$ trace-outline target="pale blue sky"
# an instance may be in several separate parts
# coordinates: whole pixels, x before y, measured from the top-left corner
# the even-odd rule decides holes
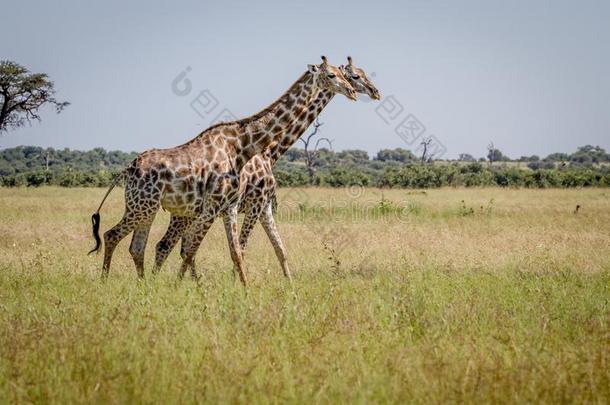
[[[375,74],[374,82],[385,97],[392,95],[405,108],[400,118],[412,113],[426,126],[426,134],[435,135],[447,148],[446,158],[465,152],[482,157],[490,140],[511,157],[560,151],[569,152],[584,144],[597,144],[610,150],[610,1],[377,1],[344,3],[324,1],[210,2],[202,1],[148,1],[14,1],[3,5],[3,27],[0,59],[12,59],[36,71],[47,72],[56,83],[58,98],[68,100],[73,104],[60,116],[45,110],[42,123],[14,131],[0,139],[0,148],[23,144],[84,149],[96,147],[136,151],[178,145],[198,134],[225,107],[239,117],[253,114],[277,98],[299,77],[309,63],[318,63],[320,54],[327,54],[331,63],[340,64],[349,53],[356,64]],[[338,95],[321,114],[324,135],[334,139],[335,150],[358,148],[373,153],[382,148],[409,147],[376,113],[374,102],[351,102]],[[220,101],[217,109],[200,118],[190,107],[190,101],[206,88]],[[182,97],[172,93],[171,81],[188,66],[192,92]]]

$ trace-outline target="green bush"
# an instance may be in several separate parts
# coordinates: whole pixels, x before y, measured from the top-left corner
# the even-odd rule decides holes
[[[307,173],[303,170],[283,170],[274,170],[274,175],[278,186],[283,187],[296,187],[305,186],[309,184],[309,179]]]
[[[330,173],[322,178],[322,184],[334,187],[363,186],[367,186],[371,185],[371,178],[365,173],[359,170],[355,169],[336,168],[331,170]]]

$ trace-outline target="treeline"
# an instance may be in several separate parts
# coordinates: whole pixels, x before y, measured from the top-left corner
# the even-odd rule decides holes
[[[543,158],[531,156],[511,161],[498,151],[489,159],[476,159],[464,153],[455,161],[424,161],[406,149],[381,149],[372,160],[365,151],[349,150],[339,152],[323,149],[317,152],[310,171],[307,166],[306,151],[296,148],[289,150],[275,166],[274,173],[280,186],[301,186],[314,185],[336,187],[357,186],[424,188],[451,186],[475,187],[480,186],[525,187],[578,187],[610,185],[610,155],[602,148],[588,145],[580,148],[572,154],[555,153]],[[57,185],[67,187],[101,187],[109,185],[114,176],[137,156],[136,152],[105,151],[102,147],[85,152],[66,149],[60,150],[36,147],[18,147],[0,151],[0,185],[11,187],[24,186]]]
[[[45,148],[30,146],[22,146],[0,150],[0,178],[17,174],[43,171],[55,173],[63,171],[77,171],[85,173],[96,173],[100,171],[109,171],[113,172],[121,170],[139,154],[135,152],[127,153],[120,151],[107,151],[101,147],[88,151],[71,150],[67,148],[63,149]]]
[[[488,186],[541,188],[556,187],[563,187],[610,186],[610,171],[607,167],[591,168],[583,168],[565,167],[554,169],[545,169],[533,170],[504,165],[489,166],[480,162],[474,162],[465,164],[453,163],[432,165],[409,163],[402,166],[387,167],[380,171],[368,171],[352,168],[334,168],[318,172],[315,184],[329,187],[366,186],[397,188],[433,188],[447,186],[479,187]],[[294,168],[289,170],[279,169],[274,171],[277,179],[282,186],[305,186],[309,184],[306,172],[302,169]]]
[[[315,177],[311,178],[305,164],[305,151],[301,149],[292,149],[287,152],[274,168],[275,177],[282,186],[305,186],[311,184],[330,187],[361,186],[419,188],[427,188],[447,186],[462,186],[466,187],[485,186],[518,187],[569,187],[606,186],[610,185],[610,156],[602,147],[587,145],[579,148],[572,154],[554,153],[544,158],[536,156],[525,156],[513,161],[497,149],[491,149],[486,158],[476,159],[468,154],[461,154],[458,160],[451,161],[443,160],[431,161],[414,155],[411,151],[403,149],[387,149],[379,151],[372,160],[364,150],[348,150],[335,153],[324,149],[318,152],[314,164]]]

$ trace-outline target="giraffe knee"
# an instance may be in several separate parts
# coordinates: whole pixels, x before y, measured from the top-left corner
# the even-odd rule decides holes
[[[136,244],[131,244],[129,248],[129,251],[131,255],[134,259],[138,257],[139,255],[139,250]]]
[[[194,257],[197,250],[201,242],[201,238],[200,240],[198,236],[187,239],[183,239],[182,241],[180,253],[182,259],[188,259]]]
[[[134,259],[138,259],[143,256],[144,248],[143,244],[140,240],[136,240],[130,245],[129,250],[129,251],[131,255]]]
[[[114,229],[110,229],[104,233],[104,241],[105,245],[112,244],[117,241],[118,237],[118,231]]]

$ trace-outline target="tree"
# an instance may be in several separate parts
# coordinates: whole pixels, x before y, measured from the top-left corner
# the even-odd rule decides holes
[[[558,161],[560,162],[569,160],[569,155],[566,153],[552,153],[543,159],[546,161]]]
[[[369,157],[367,152],[362,150],[352,150],[345,150],[340,152],[335,155],[341,162],[351,164],[361,164],[365,163],[369,161]]]
[[[487,156],[490,165],[497,161],[506,161],[510,160],[509,158],[502,153],[499,149],[495,148],[493,143],[490,143],[487,148],[488,151]]]
[[[599,146],[585,145],[578,148],[576,152],[569,157],[572,162],[583,163],[595,163],[606,162],[610,160],[610,155],[606,153],[604,149]]]
[[[432,153],[429,157],[428,152],[428,148],[432,142],[434,140],[430,137],[428,138],[424,138],[420,143],[420,144],[422,148],[421,163],[431,162],[432,158],[433,158],[433,154]]]
[[[459,153],[458,161],[471,162],[477,161],[476,160],[471,154],[465,153],[461,153],[460,155]]]
[[[284,160],[292,162],[294,161],[298,161],[304,158],[304,154],[303,150],[296,148],[293,147],[286,151],[282,157]]]
[[[537,155],[532,155],[530,156],[521,156],[518,160],[518,161],[523,162],[535,162],[540,161],[540,157]]]
[[[416,159],[415,155],[411,151],[401,148],[394,149],[384,149],[379,151],[375,159],[382,162],[389,161],[396,161],[405,163]]]
[[[24,67],[13,61],[0,61],[0,93],[2,97],[0,111],[0,133],[23,126],[26,122],[30,124],[32,119],[40,121],[39,109],[46,104],[54,104],[57,113],[61,112],[70,103],[57,101],[53,96],[55,93],[54,84],[45,73],[31,73]]]
[[[322,137],[316,140],[315,144],[312,145],[312,141],[317,134],[319,129],[324,123],[320,123],[318,118],[315,119],[313,131],[308,135],[304,137],[298,138],[304,143],[305,161],[309,177],[309,181],[310,185],[314,184],[315,169],[314,165],[317,158],[319,154],[319,147],[321,142],[327,142],[332,149],[332,141],[327,138]]]
[[[52,155],[54,149],[50,148],[42,152],[37,156],[43,160],[45,167],[45,171],[48,172],[49,170],[49,165],[51,161],[51,153]]]

